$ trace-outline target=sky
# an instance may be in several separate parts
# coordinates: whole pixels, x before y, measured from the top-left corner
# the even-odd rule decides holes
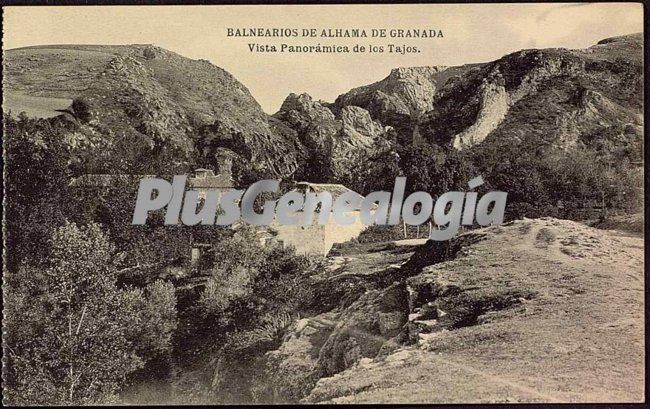
[[[320,5],[172,6],[40,6],[5,7],[3,26],[4,49],[35,45],[70,44],[154,44],[193,59],[206,59],[228,71],[246,86],[267,113],[275,113],[289,93],[308,93],[315,99],[331,101],[352,88],[377,81],[387,76],[393,68],[407,66],[454,65],[495,60],[508,53],[523,49],[556,47],[585,48],[604,38],[643,31],[643,9],[641,3],[540,3],[535,4]],[[443,38],[422,39],[374,38],[339,39],[327,38],[247,38],[227,36],[227,28],[315,28],[319,30],[342,28],[431,29],[442,30]],[[315,53],[250,53],[248,43],[316,45],[382,45],[387,51],[387,44],[417,46],[421,52],[412,54],[384,53],[351,53],[347,54]]]

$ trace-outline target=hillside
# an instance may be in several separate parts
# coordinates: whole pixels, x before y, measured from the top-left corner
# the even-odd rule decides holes
[[[450,144],[460,150],[480,143],[492,135],[496,138],[538,138],[540,144],[549,143],[564,147],[573,147],[580,142],[589,143],[595,138],[607,137],[607,132],[620,133],[637,140],[642,134],[642,34],[636,34],[602,40],[597,44],[584,50],[550,49],[517,51],[493,62],[452,67],[437,66],[405,67],[395,69],[384,79],[375,83],[355,88],[339,96],[333,104],[322,103],[338,118],[345,107],[355,106],[365,109],[376,122],[396,128],[403,143],[409,143],[417,126],[418,134],[430,142],[443,145]]]
[[[643,237],[613,230],[600,230],[573,221],[546,218],[522,220],[467,232],[448,242],[427,242],[423,239],[341,245],[310,273],[313,308],[294,318],[275,347],[211,354],[173,381],[172,401],[180,403],[282,402],[327,403],[440,403],[639,402],[644,400],[644,270]],[[158,402],[134,399],[134,403]]]
[[[605,157],[612,154],[619,160],[624,157],[632,161],[643,160],[639,154],[643,138],[643,101],[642,34],[636,34],[602,40],[597,44],[584,50],[548,49],[517,51],[493,62],[452,67],[436,66],[394,68],[384,80],[355,88],[339,96],[334,103],[316,102],[308,95],[290,95],[275,117],[296,131],[302,142],[308,146],[316,146],[317,157],[331,157],[330,161],[320,161],[321,167],[329,167],[333,179],[344,175],[358,139],[347,137],[342,139],[350,142],[343,150],[336,141],[347,115],[353,107],[364,123],[376,123],[378,128],[387,127],[388,132],[375,132],[360,153],[362,160],[380,163],[392,152],[423,140],[431,144],[459,150],[471,148],[485,141],[513,146],[551,148],[563,151],[584,147],[597,151]],[[381,143],[370,146],[372,139]]]
[[[549,402],[642,401],[644,386],[644,309],[643,238],[612,231],[597,230],[575,222],[548,218],[518,221],[508,225],[481,229],[457,237],[443,258],[440,246],[430,242],[415,249],[414,255],[405,263],[391,256],[402,247],[354,255],[344,253],[331,258],[340,267],[328,275],[332,285],[342,285],[346,271],[350,282],[365,283],[366,291],[356,298],[326,313],[305,319],[286,335],[284,343],[278,350],[266,354],[274,365],[270,372],[276,376],[295,370],[288,381],[274,380],[278,393],[284,391],[310,368],[323,376],[304,400],[308,402],[362,403]],[[389,280],[385,276],[406,277],[404,289],[397,283],[374,290],[370,283]],[[382,253],[388,259],[382,268],[377,261],[369,267],[370,256],[380,261]],[[304,355],[313,348],[320,351]]]
[[[295,170],[298,152],[293,140],[276,131],[249,91],[229,73],[207,61],[191,60],[161,48],[148,45],[106,46],[102,45],[92,46],[63,45],[59,46],[40,46],[9,50],[5,54],[5,75],[6,110],[30,112],[30,108],[37,104],[25,98],[50,99],[52,110],[67,108],[58,101],[65,99],[84,98],[91,107],[92,119],[81,131],[87,135],[100,135],[109,150],[120,153],[124,161],[137,163],[147,152],[149,156],[162,155],[161,151],[169,151],[165,165],[175,162],[183,163],[196,158],[205,165],[216,166],[213,156],[217,147],[226,147],[236,152],[248,163],[277,175],[287,176]],[[110,164],[102,171],[111,173]],[[20,102],[14,109],[14,101]],[[153,169],[162,173],[165,169]]]
[[[637,34],[604,40],[585,50],[550,49],[521,51],[507,55],[498,60],[475,68],[448,82],[438,92],[426,117],[421,123],[420,130],[427,140],[450,144],[459,149],[470,147],[489,138],[498,139],[510,138],[516,141],[528,138],[535,140],[540,144],[549,144],[567,148],[574,147],[580,142],[588,144],[598,137],[607,137],[608,132],[627,135],[630,139],[642,139],[643,101],[642,34]]]

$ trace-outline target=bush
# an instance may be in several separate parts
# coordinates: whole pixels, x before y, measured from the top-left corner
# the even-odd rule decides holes
[[[357,239],[359,243],[376,243],[390,241],[394,241],[418,238],[427,238],[429,233],[429,227],[427,223],[417,226],[406,225],[406,237],[404,234],[404,226],[401,224],[392,226],[388,225],[373,225],[363,230]]]
[[[278,346],[287,327],[292,324],[297,317],[285,312],[280,314],[268,316],[263,324],[250,330],[243,331],[229,334],[225,347],[226,350],[243,350],[251,348],[267,346],[267,350],[270,345]]]
[[[72,103],[72,107],[74,114],[76,118],[83,122],[88,122],[91,117],[91,105],[86,99],[82,98],[75,98]]]
[[[555,232],[547,228],[544,227],[539,230],[537,235],[536,236],[536,240],[538,244],[538,245],[547,246],[555,241],[556,237],[556,236]]]

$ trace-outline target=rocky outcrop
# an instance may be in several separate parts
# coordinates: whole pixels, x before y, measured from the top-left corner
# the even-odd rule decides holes
[[[320,377],[318,369],[319,354],[320,350],[332,332],[338,318],[338,312],[329,312],[311,317],[297,320],[287,331],[283,339],[282,345],[277,349],[266,353],[259,380],[252,392],[256,402],[282,403],[287,402],[295,402],[308,394]]]
[[[477,116],[476,122],[462,132],[454,136],[453,141],[454,148],[459,149],[472,146],[481,142],[494,130],[495,130],[504,119],[508,111],[509,105],[509,97],[504,86],[494,82],[488,81],[484,81],[479,88],[479,93],[480,107]]]
[[[318,363],[320,376],[331,376],[355,364],[365,357],[375,357],[381,350],[398,344],[394,338],[399,335],[407,319],[406,291],[403,284],[396,283],[383,290],[372,290],[367,292],[343,311],[333,332],[320,350]]]
[[[397,126],[400,119],[414,118],[432,109],[434,97],[438,88],[442,86],[449,78],[464,71],[465,67],[425,66],[423,67],[404,67],[393,69],[389,75],[382,80],[372,84],[352,89],[348,92],[339,96],[334,103],[334,110],[339,110],[347,106],[357,106],[368,110],[374,118],[387,125]]]
[[[559,402],[587,402],[595,400],[642,400],[644,387],[643,320],[643,238],[604,232],[573,221],[544,218],[519,220],[505,225],[484,228],[458,237],[464,244],[456,251],[446,252],[450,259],[425,254],[444,249],[427,242],[410,259],[411,275],[405,279],[409,312],[408,323],[404,326],[409,336],[403,338],[401,344],[384,354],[360,359],[344,371],[320,379],[301,403],[392,403],[397,399],[414,404],[434,403]],[[606,382],[606,394],[601,394],[592,387],[597,382]],[[551,237],[544,246],[539,246],[540,236]],[[625,374],[624,378],[611,376],[612,372]]]
[[[340,95],[335,102],[335,106],[342,107],[352,105],[366,108],[377,118],[387,119],[390,115],[403,115],[407,116],[420,114],[430,110],[437,85],[436,76],[448,67],[405,67],[393,69],[388,77],[376,83],[352,89],[347,93]]]
[[[489,63],[450,67],[438,66],[397,68],[381,81],[353,89],[341,95],[331,104],[310,102],[318,105],[304,110],[318,125],[310,132],[334,134],[334,124],[323,128],[323,123],[332,123],[332,115],[338,120],[343,120],[349,109],[355,107],[361,108],[368,112],[372,120],[395,129],[395,141],[403,146],[420,140],[465,149],[481,143],[490,137],[515,139],[530,138],[565,149],[573,148],[593,135],[616,131],[629,125],[640,127],[642,120],[642,88],[641,35],[630,35],[605,40],[585,50],[552,49],[519,51]],[[305,128],[306,124],[303,119],[301,127]]]
[[[295,131],[300,141],[309,152],[310,157],[307,161],[326,158],[319,166],[328,168],[330,174],[336,177],[349,173],[357,164],[359,160],[371,157],[381,152],[391,149],[392,145],[387,136],[390,130],[374,120],[365,109],[354,106],[344,107],[337,118],[330,109],[318,101],[314,101],[308,94],[290,94],[283,103],[280,109],[273,117]]]
[[[467,148],[491,138],[532,139],[566,149],[575,147],[579,141],[610,129],[619,129],[631,124],[638,127],[641,123],[642,103],[642,85],[641,36],[632,35],[607,40],[585,50],[550,49],[540,50],[525,50],[510,54],[496,61],[475,67],[448,81],[437,92],[432,102],[430,110],[423,118],[418,128],[423,139],[440,144],[449,144],[458,149]]]
[[[307,94],[304,93],[299,95],[295,94],[291,94],[286,98],[278,112],[272,116],[281,121],[287,126],[295,131],[300,141],[311,149],[320,149],[325,150],[331,147],[334,136],[339,132],[341,125],[336,119],[333,113],[319,102],[314,100]]]

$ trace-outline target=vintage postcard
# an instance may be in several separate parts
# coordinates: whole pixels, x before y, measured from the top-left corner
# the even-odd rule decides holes
[[[598,403],[645,403],[644,136],[644,5],[640,3],[571,3],[139,5],[17,5],[3,6],[3,398],[5,405],[283,404]]]

